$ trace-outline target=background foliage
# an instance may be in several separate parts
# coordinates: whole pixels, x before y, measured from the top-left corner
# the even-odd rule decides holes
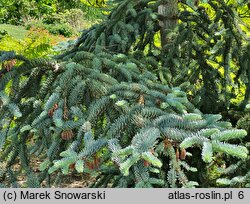
[[[13,0],[9,1],[1,0],[0,3],[0,23],[10,24],[15,25],[22,25],[29,29],[29,28],[33,27],[45,29],[49,30],[50,33],[64,35],[65,37],[69,37],[78,33],[80,29],[88,28],[92,24],[90,23],[102,17],[102,11],[98,8],[92,7],[85,1],[80,1],[48,0],[44,1],[28,0]]]

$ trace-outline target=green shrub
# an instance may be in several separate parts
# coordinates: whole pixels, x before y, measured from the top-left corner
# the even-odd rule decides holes
[[[63,37],[59,36],[55,36],[51,35],[48,31],[40,29],[31,29],[28,33],[25,38],[21,40],[11,36],[7,35],[3,36],[0,40],[0,50],[12,51],[13,50],[17,53],[29,58],[44,57],[49,57],[47,56],[55,53],[55,51],[51,48],[54,46],[60,41],[64,41],[65,40]]]
[[[37,29],[48,30],[49,32],[50,33],[54,35],[62,35],[66,37],[70,37],[74,34],[76,33],[72,27],[67,23],[59,23],[47,24],[43,23],[40,19],[39,21],[34,20],[32,21],[27,23],[26,25],[26,29]]]
[[[57,23],[59,24],[55,24],[45,25],[45,27],[51,34],[58,35],[62,35],[66,37],[71,37],[74,33],[74,31],[72,27],[65,23]]]
[[[62,23],[66,23],[65,14],[63,13],[53,13],[55,14],[48,15],[44,15],[42,19],[42,22],[45,24],[55,24]]]
[[[30,20],[25,23],[25,27],[27,30],[34,29],[45,29],[45,25],[43,24],[42,20],[37,20],[33,19],[31,20]]]
[[[89,27],[91,23],[85,20],[84,19],[83,12],[79,9],[69,9],[71,10],[67,10],[62,13],[55,13],[51,15],[44,15],[41,20],[32,20],[27,22],[26,25],[26,29],[36,28],[43,29],[47,29],[51,34],[58,35],[62,35],[66,37],[70,37],[73,35],[77,34],[77,31]]]
[[[42,18],[45,24],[54,24],[62,22],[67,23],[64,20],[65,15],[65,10],[71,10],[70,14],[76,15],[82,18],[83,11],[85,15],[85,19],[93,21],[97,18],[101,19],[100,18],[102,13],[100,8],[93,8],[86,3],[88,2],[76,1],[59,1],[55,0],[51,1],[19,0],[13,0],[9,1],[5,1],[0,4],[0,23],[6,23],[16,25],[23,25],[32,19],[38,20]],[[79,17],[78,21],[81,21]]]
[[[67,23],[72,26],[75,30],[80,30],[78,29],[84,28],[84,14],[82,10],[78,9],[69,9],[71,10],[66,10],[64,14],[64,17]]]

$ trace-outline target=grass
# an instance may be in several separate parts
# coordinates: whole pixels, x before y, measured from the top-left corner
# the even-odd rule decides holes
[[[29,31],[25,30],[26,29],[22,26],[18,26],[6,24],[0,24],[0,30],[3,31],[1,30],[5,30],[9,33],[8,34],[18,39],[23,39],[27,33]]]

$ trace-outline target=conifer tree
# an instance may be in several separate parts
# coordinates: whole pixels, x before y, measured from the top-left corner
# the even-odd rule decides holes
[[[187,35],[193,25],[188,22],[194,15],[202,15],[197,19],[202,20],[207,18],[203,10],[191,12],[186,8],[180,14],[180,18],[185,22],[187,27],[179,26],[179,34],[175,38],[171,37],[171,43],[167,44],[166,51],[157,45],[155,38],[161,29],[159,22],[162,18],[158,9],[165,1],[135,1],[127,0],[119,1],[106,20],[84,32],[72,49],[52,59],[38,59],[30,60],[11,52],[0,52],[0,61],[4,63],[14,60],[18,63],[7,70],[2,66],[0,84],[0,130],[1,168],[0,172],[1,186],[19,187],[18,176],[24,173],[27,187],[39,187],[44,180],[48,186],[60,182],[62,173],[66,175],[76,172],[80,174],[86,173],[96,178],[91,187],[211,187],[211,183],[206,185],[202,182],[207,172],[218,156],[226,156],[239,163],[247,160],[249,156],[249,150],[244,145],[238,145],[239,141],[248,134],[244,129],[234,129],[230,122],[221,121],[222,116],[218,114],[203,114],[188,98],[185,88],[185,84],[179,83],[179,86],[173,86],[176,77],[180,76],[180,67],[173,65],[172,70],[167,66],[186,61],[183,65],[187,66],[189,57],[182,57],[181,50],[176,49],[176,43],[183,44],[180,38]],[[32,166],[32,160],[35,156],[42,161],[39,172],[35,172]],[[221,10],[230,8],[222,1],[215,5]],[[199,63],[204,63],[204,56],[194,55]],[[173,79],[165,81],[166,72],[170,74]],[[199,31],[191,35],[199,35]],[[249,171],[244,179],[248,179]],[[198,49],[198,45],[191,48]],[[210,5],[215,1],[209,1]]]
[[[176,11],[176,1],[161,0],[157,1],[122,1],[116,0],[118,5],[102,24],[88,31],[79,40],[77,46],[79,45],[86,50],[92,50],[100,45],[104,46],[106,50],[125,53],[132,51],[138,58],[142,57],[140,54],[142,50],[144,55],[149,56],[148,63],[152,63],[152,71],[158,74],[162,82],[174,86],[178,86],[184,82],[190,82],[190,96],[197,105],[205,112],[213,113],[222,112],[227,116],[229,107],[238,110],[243,110],[249,101],[249,75],[248,69],[249,65],[249,36],[245,35],[247,30],[249,33],[249,26],[246,19],[250,16],[247,1],[238,1],[232,0],[225,2],[224,0],[216,1],[189,1],[184,0],[179,2],[179,10]],[[180,21],[179,25],[174,31],[177,17]],[[93,35],[98,41],[93,40]],[[207,4],[202,4],[202,2],[207,2]]]

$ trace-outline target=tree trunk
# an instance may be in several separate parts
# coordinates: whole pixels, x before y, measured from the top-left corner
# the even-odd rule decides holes
[[[159,24],[161,28],[160,32],[161,34],[161,45],[163,49],[171,40],[167,38],[168,33],[172,31],[177,25],[178,21],[178,0],[164,0],[163,3],[163,4],[158,7],[158,12],[160,15],[162,20],[161,20]]]

